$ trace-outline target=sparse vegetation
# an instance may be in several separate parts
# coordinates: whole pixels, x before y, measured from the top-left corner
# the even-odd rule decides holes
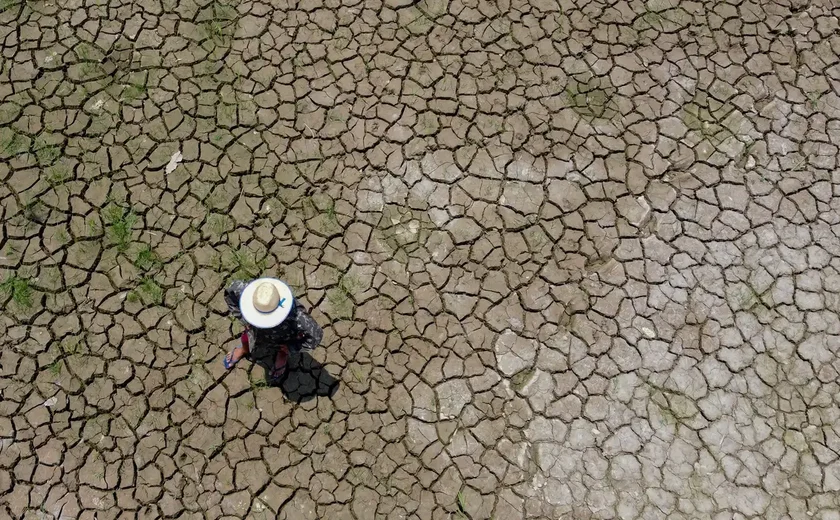
[[[61,185],[71,178],[71,171],[68,165],[60,162],[59,163],[53,164],[44,170],[45,180],[53,187]]]
[[[230,256],[230,264],[228,265],[233,271],[232,277],[235,279],[248,280],[257,278],[265,271],[267,263],[265,258],[258,260],[255,252],[246,249],[232,252]]]
[[[142,271],[149,271],[160,266],[161,262],[157,254],[151,248],[149,245],[144,245],[136,254],[133,264]]]
[[[460,519],[467,519],[466,504],[466,500],[464,495],[462,491],[459,491],[456,496],[457,506],[457,517]]]
[[[108,238],[112,244],[116,246],[118,250],[122,252],[127,250],[131,242],[132,231],[137,219],[137,215],[132,211],[116,205],[111,205],[104,210],[103,219],[108,228],[107,233]]]
[[[722,103],[704,93],[698,93],[691,100],[682,107],[681,114],[681,119],[688,129],[697,132],[714,145],[720,144],[729,137],[737,135],[741,132],[741,127],[744,120],[743,114],[731,103]]]
[[[351,275],[344,274],[339,282],[338,287],[342,294],[348,297],[352,297],[356,290],[359,288],[360,284],[356,278]]]
[[[617,92],[616,88],[612,86],[608,77],[601,77],[588,73],[569,78],[565,93],[567,101],[570,107],[583,118],[592,119],[611,119],[618,114],[618,108],[613,99]]]
[[[52,165],[61,155],[61,148],[55,145],[45,145],[38,148],[36,143],[35,155],[38,161],[42,166]]]
[[[534,369],[530,368],[522,370],[511,377],[510,383],[512,388],[517,391],[521,390],[530,380],[535,373]]]
[[[131,83],[124,86],[121,96],[121,100],[131,102],[137,100],[145,96],[147,90],[147,86],[142,83]]]
[[[81,65],[80,70],[83,79],[87,79],[93,76],[102,74],[102,67],[100,61],[94,56],[99,52],[95,50],[92,45],[82,41],[76,48],[75,53]]]
[[[263,378],[255,379],[249,375],[249,379],[251,390],[254,394],[258,393],[260,389],[267,388],[269,383]]]
[[[163,288],[153,279],[149,277],[145,277],[141,281],[137,288],[137,292],[147,301],[153,304],[158,305],[162,303],[163,299]]]
[[[363,373],[359,367],[355,365],[351,365],[350,367],[350,371],[352,375],[353,375],[357,382],[361,383],[365,383],[365,378]]]
[[[216,213],[212,213],[208,216],[207,223],[207,229],[211,234],[220,235],[224,234],[228,230],[230,222],[228,216]]]
[[[23,2],[23,0],[0,0],[0,13],[7,11],[20,6]]]
[[[56,377],[60,375],[62,370],[62,364],[60,360],[56,360],[55,362],[51,364],[48,368],[50,373],[54,376]]]
[[[208,19],[205,20],[202,27],[205,33],[205,38],[214,46],[228,46],[236,28],[238,16],[235,6],[231,3],[216,0],[211,4]]]
[[[0,293],[4,294],[6,298],[11,297],[12,302],[21,308],[25,309],[32,306],[32,290],[29,281],[15,274],[10,274],[0,285]]]
[[[101,231],[101,227],[99,223],[95,219],[87,220],[87,225],[89,234],[93,236],[99,235]]]
[[[335,202],[331,199],[325,211],[325,214],[330,221],[334,223],[338,223],[337,216],[335,209]]]
[[[817,110],[821,97],[821,92],[807,92],[806,95],[808,99],[808,103],[809,107],[813,110]]]
[[[337,286],[327,291],[327,299],[332,305],[335,311],[343,315],[348,316],[352,314],[352,298],[354,293],[359,287],[358,281],[351,275],[343,275],[339,281]]]
[[[31,199],[25,203],[22,209],[24,218],[29,221],[38,224],[44,224],[49,216],[49,208],[43,204],[39,199]]]
[[[8,128],[0,130],[0,156],[11,157],[25,153],[29,151],[30,143],[30,138],[24,135],[19,133],[12,129]]]
[[[74,355],[80,353],[83,349],[84,344],[84,340],[80,337],[76,336],[70,336],[63,339],[60,344],[62,352],[67,355]]]
[[[435,226],[426,212],[395,205],[387,205],[384,209],[376,230],[376,237],[392,251],[393,256],[399,261],[404,263],[408,261],[408,256],[422,246],[430,236]]]

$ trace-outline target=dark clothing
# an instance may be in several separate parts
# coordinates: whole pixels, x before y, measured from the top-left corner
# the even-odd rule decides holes
[[[241,281],[234,281],[230,286],[226,288],[224,296],[231,313],[246,324],[251,349],[275,349],[284,344],[293,352],[304,350],[309,351],[317,347],[323,336],[323,331],[300,304],[296,300],[286,319],[276,327],[269,329],[256,328],[247,324],[242,318],[239,306],[240,296],[249,282]]]

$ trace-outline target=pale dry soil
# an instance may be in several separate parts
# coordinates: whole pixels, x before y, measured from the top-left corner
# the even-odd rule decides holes
[[[53,519],[204,518],[512,520],[537,519],[840,519],[840,168],[840,6],[831,1],[520,0],[142,0],[0,0],[0,518]],[[292,361],[292,371],[280,387],[267,386],[261,368],[245,361],[227,373],[220,362],[243,328],[227,315],[221,290],[228,281],[262,274],[285,278],[325,331],[322,347]]]

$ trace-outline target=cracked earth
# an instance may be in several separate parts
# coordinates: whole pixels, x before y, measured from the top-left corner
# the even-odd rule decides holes
[[[55,519],[177,518],[390,519],[840,519],[840,169],[840,10],[830,1],[724,1],[376,0],[240,1],[0,0],[0,518]],[[291,360],[291,372],[279,387],[266,386],[262,367],[245,361],[226,373],[221,362],[243,328],[227,314],[221,291],[230,280],[262,274],[285,278],[326,333],[321,347]]]

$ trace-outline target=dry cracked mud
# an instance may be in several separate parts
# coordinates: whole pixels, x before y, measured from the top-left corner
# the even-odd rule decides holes
[[[840,519],[840,168],[840,8],[832,1],[321,0],[253,2],[242,0],[0,0],[0,518],[53,519],[201,518],[364,519]],[[227,316],[221,290],[229,280],[263,273],[285,278],[326,331],[322,347],[292,361],[293,369],[280,388],[266,386],[262,369],[244,361],[227,373],[220,362],[242,328]]]

